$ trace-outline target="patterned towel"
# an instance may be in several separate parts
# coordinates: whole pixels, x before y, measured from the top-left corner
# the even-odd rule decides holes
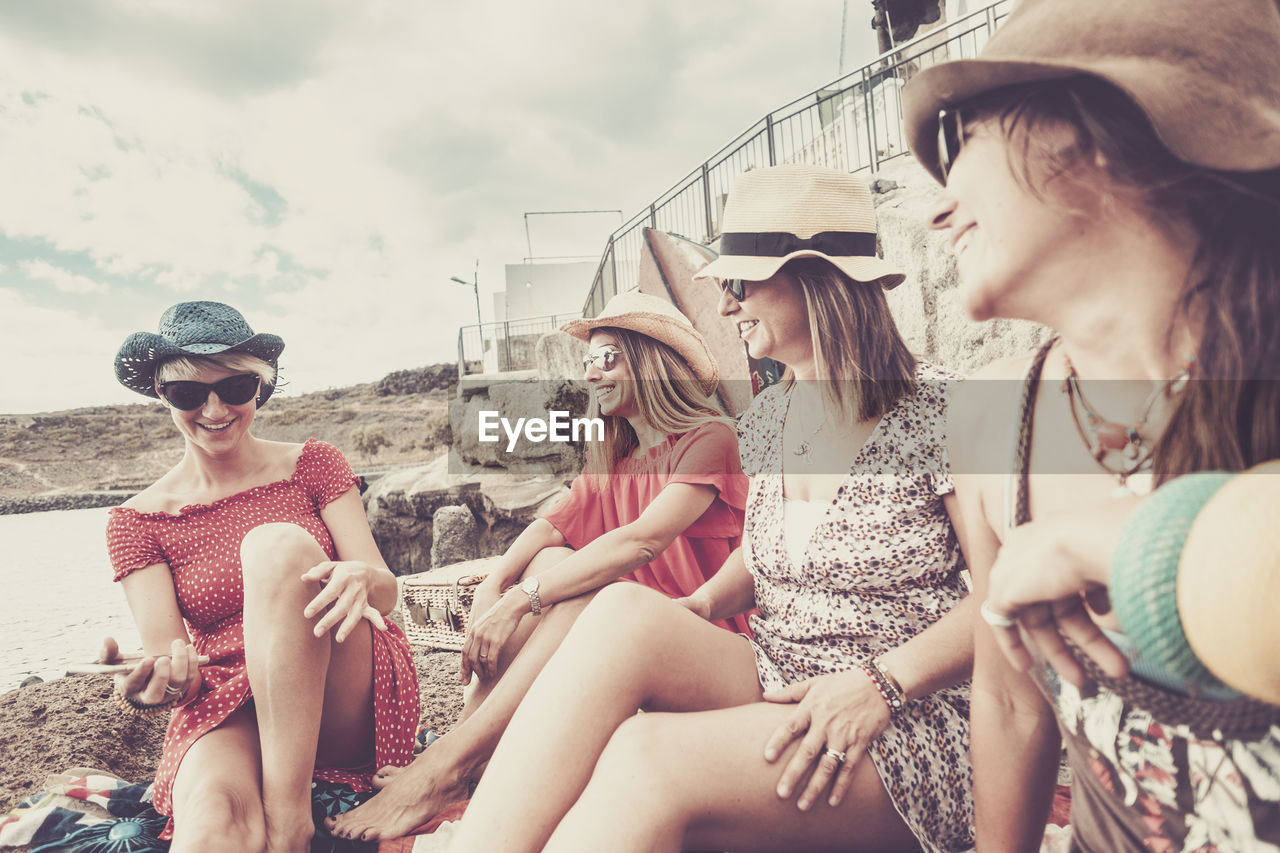
[[[0,817],[0,848],[29,846],[29,853],[50,853],[56,849],[84,853],[167,853],[170,843],[158,839],[168,820],[151,807],[151,783],[130,783],[103,771],[75,767],[62,774],[48,777],[45,791],[27,798],[13,811]],[[414,838],[398,839],[381,843],[349,841],[330,837],[322,824],[325,817],[343,813],[370,798],[374,792],[356,792],[338,783],[312,781],[312,808],[318,832],[311,845],[312,853],[400,853],[412,849]]]

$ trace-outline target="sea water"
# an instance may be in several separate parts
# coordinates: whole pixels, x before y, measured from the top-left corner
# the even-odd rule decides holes
[[[0,515],[0,635],[0,693],[18,687],[27,676],[36,675],[46,680],[63,675],[66,664],[92,662],[104,635],[115,636],[123,650],[137,650],[140,642],[120,586],[113,581],[105,543],[106,508]]]

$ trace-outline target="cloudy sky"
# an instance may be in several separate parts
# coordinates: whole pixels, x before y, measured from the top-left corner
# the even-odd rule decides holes
[[[470,278],[477,262],[486,320],[505,265],[526,257],[525,211],[620,208],[629,217],[765,113],[836,78],[840,51],[842,0],[642,0],[628,3],[492,0],[217,0],[0,3],[0,361],[8,366],[0,390],[0,414],[142,400],[115,383],[110,360],[127,333],[153,329],[164,307],[179,301],[210,298],[240,307],[256,330],[276,332],[288,342],[282,363],[294,393],[376,379],[392,370],[453,359],[458,325],[474,322],[474,297],[449,277]],[[532,219],[533,254],[598,256],[617,216]],[[869,0],[850,0],[845,69],[872,58]]]

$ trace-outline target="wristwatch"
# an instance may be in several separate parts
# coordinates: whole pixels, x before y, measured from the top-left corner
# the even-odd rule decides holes
[[[530,610],[533,615],[540,615],[542,607],[539,595],[539,578],[536,576],[531,576],[524,579],[520,584],[521,590],[528,596],[530,604]]]

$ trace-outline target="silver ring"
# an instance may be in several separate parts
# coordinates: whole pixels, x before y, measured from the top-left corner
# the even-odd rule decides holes
[[[833,749],[828,747],[825,751],[825,755],[835,758],[838,762],[842,764],[846,762],[846,752]]]
[[[185,688],[179,687],[175,687],[172,685],[167,685],[164,692],[164,696],[177,696],[185,693]]]
[[[984,601],[980,607],[980,615],[984,622],[995,628],[1002,629],[1008,629],[1017,626],[1017,621],[1009,616],[998,612],[992,607],[990,601]]]
[[[483,653],[480,653],[479,656],[482,659],[487,659],[487,654]]]

